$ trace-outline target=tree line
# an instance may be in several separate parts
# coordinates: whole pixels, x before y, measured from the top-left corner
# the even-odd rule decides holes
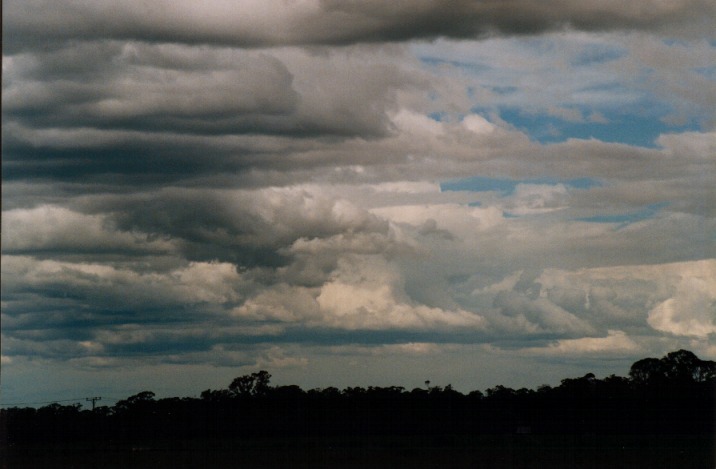
[[[581,377],[563,379],[558,386],[541,386],[536,389],[514,389],[499,385],[486,390],[461,393],[449,386],[431,386],[427,380],[425,387],[408,390],[401,386],[303,389],[296,385],[272,386],[267,370],[237,377],[224,389],[203,391],[199,397],[156,398],[153,392],[145,391],[119,401],[113,406],[99,406],[93,410],[82,409],[80,404],[68,405],[52,404],[37,409],[16,407],[0,410],[0,422],[7,445],[21,445],[26,443],[61,444],[68,442],[130,442],[177,441],[200,438],[230,438],[361,435],[370,436],[392,435],[561,434],[593,435],[606,434],[652,434],[714,435],[716,415],[716,362],[700,359],[690,351],[678,350],[659,358],[646,358],[633,363],[626,378],[613,375],[598,380],[591,372]]]

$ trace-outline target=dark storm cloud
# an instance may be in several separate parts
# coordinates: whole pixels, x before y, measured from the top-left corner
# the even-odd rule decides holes
[[[3,175],[6,180],[61,180],[83,184],[86,190],[88,184],[95,183],[117,185],[163,183],[189,177],[198,177],[208,173],[241,171],[249,166],[258,167],[264,166],[272,160],[268,157],[261,159],[262,149],[248,143],[227,142],[208,137],[193,137],[189,135],[119,131],[103,131],[85,128],[48,131],[52,134],[48,141],[42,141],[43,130],[22,129],[9,124],[3,127]]]
[[[197,132],[216,133],[208,126],[201,127],[201,118],[217,119],[217,128],[221,129],[221,119],[232,117],[239,120],[227,122],[234,125],[241,124],[240,115],[286,115],[295,111],[298,96],[291,86],[292,76],[279,60],[265,55],[251,56],[236,54],[230,67],[216,59],[211,61],[205,59],[217,55],[205,50],[185,50],[181,58],[193,64],[194,68],[186,69],[187,64],[172,63],[174,51],[161,47],[147,51],[147,47],[129,45],[109,47],[102,44],[81,44],[66,49],[13,58],[14,74],[5,80],[4,109],[7,115],[48,127],[85,126],[156,130],[176,127],[180,130],[189,130],[190,126],[180,127],[182,120],[197,121]],[[244,124],[244,131],[250,131],[250,120]],[[87,60],[92,62],[91,66],[84,65]]]
[[[305,129],[297,129],[294,116],[300,97],[292,87],[292,75],[278,59],[262,54],[256,55],[166,46],[150,47],[139,44],[89,44],[85,43],[47,52],[13,57],[4,77],[3,90],[5,116],[30,127],[61,128],[73,127],[103,129],[140,130],[146,132],[177,132],[194,134],[309,133],[321,126],[307,124]],[[320,129],[329,134],[331,129]]]
[[[69,44],[65,47],[4,57],[3,84],[3,174],[7,181],[27,178],[123,184],[162,183],[207,175],[247,173],[253,168],[286,170],[334,163],[336,153],[303,155],[325,144],[355,137],[374,139],[390,135],[393,126],[387,114],[396,107],[397,90],[417,87],[420,81],[397,64],[361,60],[368,55],[334,57],[296,52],[275,54],[218,48],[93,42]]]
[[[244,47],[285,45],[342,44],[429,39],[440,37],[473,38],[499,34],[531,34],[568,28],[590,31],[622,29],[659,29],[689,25],[692,32],[713,26],[714,2],[703,0],[654,1],[644,0],[628,2],[604,0],[590,2],[525,0],[500,1],[488,0],[421,0],[410,2],[351,1],[333,0],[289,2],[269,1],[236,2],[216,0],[199,4],[188,1],[121,2],[97,1],[60,2],[43,0],[25,1],[4,1],[4,44],[8,50],[39,47],[70,39],[89,40],[104,38],[158,42],[209,43]]]
[[[120,231],[144,233],[151,237],[173,240],[188,259],[230,261],[243,266],[267,265],[274,266],[286,264],[288,260],[286,249],[299,239],[323,239],[349,231],[354,234],[363,233],[376,233],[386,237],[388,230],[387,222],[344,201],[321,197],[299,190],[266,190],[257,192],[168,189],[157,192],[123,197],[99,198],[84,208],[109,213],[109,219]]]

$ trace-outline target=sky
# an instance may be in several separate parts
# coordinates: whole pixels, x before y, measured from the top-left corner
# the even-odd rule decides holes
[[[626,376],[632,362],[685,348],[705,359],[716,359],[716,4],[711,0],[450,0],[379,1],[373,0],[125,0],[6,0],[3,4],[2,111],[2,290],[0,402],[5,405],[102,396],[107,404],[148,389],[160,396],[198,396],[204,389],[225,389],[233,378],[263,369],[273,374],[272,384],[297,384],[306,389],[327,387],[451,385],[462,392],[502,385],[533,388],[586,374]]]

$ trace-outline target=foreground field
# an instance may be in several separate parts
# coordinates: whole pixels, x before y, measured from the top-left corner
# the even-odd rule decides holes
[[[711,438],[695,436],[650,436],[494,435],[474,436],[410,437],[374,437],[241,439],[166,441],[148,446],[111,444],[46,446],[33,445],[5,448],[2,468],[248,468],[692,468],[714,469],[716,462],[714,443]]]

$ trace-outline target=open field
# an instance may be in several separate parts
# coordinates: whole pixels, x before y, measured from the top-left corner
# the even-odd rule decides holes
[[[365,468],[603,468],[695,468],[714,469],[715,465],[714,443],[711,438],[695,436],[633,436],[509,435],[481,435],[475,436],[409,437],[375,437],[239,439],[164,441],[145,446],[125,444],[73,445],[53,446],[33,445],[5,448],[2,468],[230,468]]]

